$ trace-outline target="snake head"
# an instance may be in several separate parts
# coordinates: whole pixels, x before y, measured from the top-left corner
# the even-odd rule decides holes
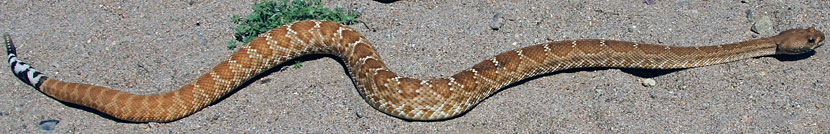
[[[812,27],[805,29],[793,29],[781,32],[776,36],[777,42],[776,40],[777,48],[776,53],[783,54],[799,54],[807,52],[812,51],[816,48],[823,45],[825,38],[824,33],[821,32]]]

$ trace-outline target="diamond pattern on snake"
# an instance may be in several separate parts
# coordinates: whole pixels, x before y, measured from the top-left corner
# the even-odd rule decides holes
[[[369,105],[382,112],[395,117],[410,120],[437,120],[455,117],[469,110],[505,85],[540,74],[566,69],[596,67],[663,69],[691,68],[723,63],[754,57],[782,54],[799,54],[811,51],[824,44],[824,33],[812,28],[786,30],[775,36],[722,45],[697,47],[678,47],[609,40],[587,39],[560,41],[538,44],[501,53],[448,77],[424,79],[401,76],[389,70],[370,41],[353,29],[335,22],[316,20],[304,20],[278,27],[262,34],[217,65],[213,69],[177,90],[153,95],[138,95],[101,86],[68,82],[46,76],[19,59],[12,38],[8,34],[4,34],[11,70],[20,80],[45,94],[58,100],[88,107],[120,119],[139,122],[170,122],[192,114],[204,108],[258,74],[290,59],[310,54],[331,54],[343,59],[360,95]]]

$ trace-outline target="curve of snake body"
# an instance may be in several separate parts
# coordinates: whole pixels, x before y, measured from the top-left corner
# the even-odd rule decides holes
[[[673,47],[621,41],[592,39],[560,41],[539,44],[504,52],[448,77],[427,79],[419,79],[400,76],[388,69],[369,41],[353,29],[331,21],[307,20],[284,25],[262,34],[247,45],[243,46],[228,59],[220,63],[207,73],[177,90],[153,95],[138,95],[99,86],[66,82],[46,77],[18,59],[14,45],[9,34],[5,35],[7,50],[12,71],[19,79],[45,94],[59,100],[92,108],[120,119],[139,122],[167,122],[177,120],[202,109],[258,74],[276,65],[299,56],[310,54],[330,54],[342,58],[363,99],[373,107],[387,114],[407,120],[436,120],[454,117],[468,110],[499,89],[511,83],[539,74],[572,68],[603,67],[661,69],[691,68],[733,61],[753,57],[777,54],[796,54],[812,51],[823,44],[825,34],[812,28],[787,30],[776,36],[723,45],[698,47]]]

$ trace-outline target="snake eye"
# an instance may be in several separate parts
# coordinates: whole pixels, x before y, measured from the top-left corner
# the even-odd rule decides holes
[[[816,41],[816,39],[814,38],[808,38],[807,42],[808,40],[808,43],[815,43]]]

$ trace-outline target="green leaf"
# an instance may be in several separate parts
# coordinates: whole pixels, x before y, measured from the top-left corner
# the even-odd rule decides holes
[[[351,24],[359,21],[356,19],[359,15],[353,11],[348,13],[341,8],[336,8],[333,10],[323,7],[320,0],[280,0],[279,2],[272,0],[253,2],[253,11],[244,17],[240,17],[240,15],[233,15],[230,21],[239,24],[235,29],[235,40],[240,41],[246,44],[262,33],[282,25],[302,20],[315,19],[334,21],[345,24]],[[231,44],[230,41],[228,47],[230,48]]]

